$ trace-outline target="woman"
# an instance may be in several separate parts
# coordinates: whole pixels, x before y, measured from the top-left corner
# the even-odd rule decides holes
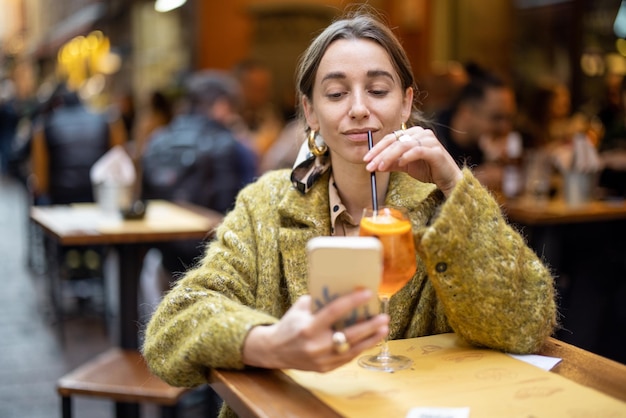
[[[314,157],[301,163],[291,174],[289,170],[270,171],[240,193],[234,210],[227,215],[199,266],[189,271],[165,297],[147,328],[144,353],[154,372],[173,385],[193,386],[205,382],[207,368],[242,368],[246,366],[327,371],[347,363],[390,333],[390,338],[407,338],[454,331],[473,344],[519,353],[536,351],[555,326],[554,283],[549,273],[519,235],[506,224],[495,201],[466,168],[461,171],[431,131],[415,125],[401,132],[401,125],[419,123],[414,108],[415,86],[408,59],[390,30],[369,15],[361,14],[331,24],[310,46],[300,61],[297,87]],[[418,268],[412,280],[391,299],[391,316],[379,315],[343,330],[350,347],[344,351],[332,343],[332,323],[376,295],[364,290],[339,298],[313,315],[307,290],[305,245],[310,238],[321,235],[357,235],[362,209],[371,205],[370,172],[377,172],[378,205],[403,206],[410,212],[417,249]],[[367,132],[372,130],[375,146],[368,152]]]

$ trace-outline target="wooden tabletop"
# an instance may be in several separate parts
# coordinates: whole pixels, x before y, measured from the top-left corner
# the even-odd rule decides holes
[[[626,200],[600,200],[588,202],[578,206],[569,206],[563,199],[556,199],[548,201],[538,201],[525,197],[513,200],[505,200],[501,201],[503,211],[510,221],[528,225],[540,225],[574,223],[608,221],[615,220],[626,219]]]
[[[551,370],[551,371],[585,386],[593,388],[601,392],[626,402],[626,365],[611,360],[550,337],[539,354],[552,357],[562,358],[564,360]]]
[[[244,371],[211,370],[209,376],[211,386],[240,417],[267,417],[287,416],[308,418],[319,417],[340,418],[339,414],[306,389],[279,370],[249,369]],[[626,366],[578,348],[550,337],[538,354],[562,358],[561,362],[550,371],[580,384],[592,388],[626,402]]]
[[[137,220],[126,220],[119,216],[106,215],[96,204],[79,204],[48,206],[32,206],[30,214],[31,220],[40,226],[62,245],[83,245],[116,244],[171,241],[176,240],[205,238],[222,221],[222,215],[214,211],[189,204],[175,203],[162,200],[153,200],[148,202],[145,217]]]

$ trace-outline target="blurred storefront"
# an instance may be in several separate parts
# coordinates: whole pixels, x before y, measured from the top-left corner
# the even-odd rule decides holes
[[[233,0],[227,1],[177,0],[180,6],[168,12],[157,12],[154,0],[0,0],[3,12],[0,22],[1,67],[6,68],[16,61],[32,62],[39,83],[55,74],[59,49],[78,36],[86,36],[97,30],[110,42],[111,64],[117,60],[118,69],[106,75],[106,91],[110,96],[129,93],[140,100],[152,90],[176,84],[185,73],[202,68],[229,69],[245,58],[261,58],[269,64],[275,76],[275,95],[281,101],[293,100],[293,73],[299,56],[314,34],[345,9],[347,3],[342,0]],[[593,102],[603,89],[607,74],[624,71],[624,56],[619,52],[613,25],[620,2],[613,0],[369,0],[368,4],[380,10],[403,41],[414,67],[416,77],[426,89],[433,74],[449,69],[449,64],[472,61],[509,76],[522,90],[543,76],[557,77],[571,86],[575,106]]]

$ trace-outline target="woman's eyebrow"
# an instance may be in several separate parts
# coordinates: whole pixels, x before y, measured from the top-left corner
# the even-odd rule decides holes
[[[369,78],[386,77],[393,81],[393,75],[387,71],[383,70],[369,70],[367,73],[367,77]],[[338,79],[345,79],[347,75],[343,72],[335,71],[337,72],[331,72],[327,74],[322,78],[322,82],[329,80]]]
[[[344,79],[346,78],[346,74],[342,72],[330,72],[323,77],[321,81],[323,82],[327,80],[336,79]]]
[[[369,70],[366,75],[370,78],[383,77],[387,77],[393,81],[393,77],[392,74],[387,71],[383,70]]]

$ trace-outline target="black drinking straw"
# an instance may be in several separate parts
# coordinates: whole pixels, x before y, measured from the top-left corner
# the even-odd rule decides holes
[[[372,207],[375,213],[378,209],[377,200],[377,198],[376,177],[375,172],[371,172],[371,183],[372,203]],[[372,135],[371,131],[368,131],[368,148],[371,150],[373,146],[373,142]]]

